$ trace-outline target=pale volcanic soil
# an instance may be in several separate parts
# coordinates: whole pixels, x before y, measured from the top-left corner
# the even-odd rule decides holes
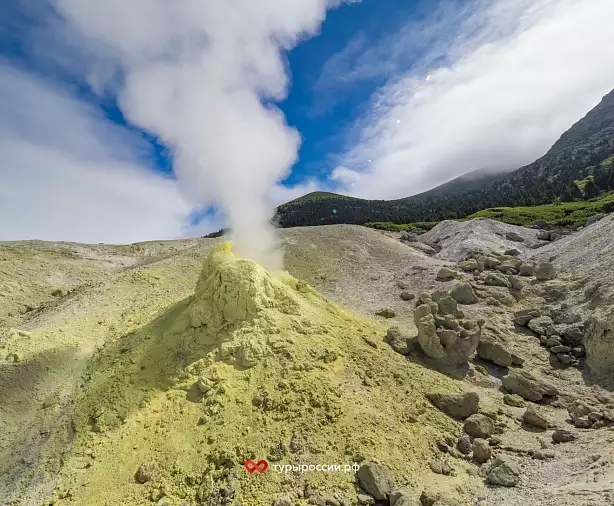
[[[399,241],[399,235],[347,224],[279,230],[288,274],[269,273],[253,262],[238,259],[222,245],[226,238],[158,241],[121,246],[30,241],[0,244],[0,504],[113,505],[127,504],[190,505],[420,504],[601,506],[614,504],[614,395],[607,377],[595,375],[583,353],[582,337],[591,316],[599,318],[605,329],[596,345],[605,368],[610,347],[608,326],[614,314],[614,215],[550,244],[539,240],[535,230],[483,220],[442,223],[413,243]],[[469,284],[478,302],[458,305],[457,321],[480,321],[481,342],[495,343],[499,357],[519,356],[521,364],[498,365],[481,349],[453,367],[426,356],[416,343],[422,328],[414,315],[421,302],[435,304],[460,284]],[[490,427],[484,441],[492,456],[481,464],[475,452],[463,453],[456,447],[465,425],[428,401],[430,394],[473,392],[479,395],[479,414]],[[242,466],[247,458],[266,458],[273,465],[364,463],[364,474],[303,472],[248,474]],[[558,391],[536,402],[515,397],[511,406],[504,379],[525,370]],[[489,483],[490,468],[502,456],[514,486]],[[522,420],[529,405],[547,421],[544,429]],[[409,340],[400,346],[386,335],[390,326],[397,326]],[[534,275],[542,262],[552,262],[553,272],[541,280]],[[554,431],[562,429],[572,432],[572,441],[553,443]],[[514,322],[522,309],[537,311],[530,322]],[[530,266],[522,275],[502,263]],[[476,258],[477,269],[457,263]],[[560,350],[546,339],[560,339]],[[565,350],[567,336],[576,343]]]

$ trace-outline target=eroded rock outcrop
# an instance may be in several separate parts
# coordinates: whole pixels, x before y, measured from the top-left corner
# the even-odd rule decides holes
[[[587,364],[592,375],[600,377],[612,379],[614,376],[614,319],[606,320],[596,316],[591,316],[587,321],[585,325],[584,342],[583,342],[586,353]]]
[[[429,294],[422,294],[414,313],[414,319],[418,332],[417,340],[424,353],[431,358],[453,365],[459,365],[466,362],[475,352],[480,341],[481,329],[479,322],[469,319],[458,318],[459,314],[456,308],[456,301],[449,296],[439,296],[437,303]]]

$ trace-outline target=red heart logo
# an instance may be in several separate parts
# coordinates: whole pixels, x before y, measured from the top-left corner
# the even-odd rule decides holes
[[[263,474],[267,470],[268,466],[268,462],[265,460],[253,461],[255,460],[247,460],[244,464],[245,469],[251,474],[256,471]]]

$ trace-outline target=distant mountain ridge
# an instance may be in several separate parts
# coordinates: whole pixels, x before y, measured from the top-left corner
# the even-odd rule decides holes
[[[605,191],[614,189],[614,90],[604,96],[599,104],[563,134],[543,157],[528,165],[509,172],[482,175],[480,170],[471,172],[430,190],[414,196],[393,200],[366,200],[325,192],[308,194],[278,207],[277,222],[283,227],[318,225],[338,223],[362,224],[372,222],[410,223],[414,222],[461,218],[486,208],[505,206],[528,206],[552,203],[558,201],[571,201],[594,197]]]

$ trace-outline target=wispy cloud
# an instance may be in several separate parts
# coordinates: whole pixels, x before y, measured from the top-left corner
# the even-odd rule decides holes
[[[2,157],[0,164],[0,240],[33,239],[123,243],[156,238],[174,238],[182,235],[189,209],[179,193],[174,181],[152,173],[147,164],[147,146],[138,135],[105,120],[98,110],[35,76],[24,72],[5,62],[0,62],[0,150]]]
[[[356,70],[339,80],[323,75],[320,86],[343,86],[374,73],[374,69],[391,69],[388,83],[373,94],[369,110],[355,125],[350,134],[349,148],[341,158],[342,165],[356,172],[351,193],[368,197],[393,198],[415,194],[471,170],[498,165],[503,168],[525,164],[542,155],[561,133],[593,107],[614,85],[614,47],[611,43],[610,21],[614,15],[614,4],[609,0],[480,0],[461,4],[444,2],[418,27],[415,22],[363,53],[350,46],[347,52]],[[423,54],[408,67],[399,50],[417,38],[427,41],[416,45]]]
[[[419,2],[412,11],[412,18],[396,31],[390,32],[381,27],[376,30],[367,30],[366,27],[352,38],[341,51],[332,55],[325,63],[314,86],[314,95],[325,95],[350,89],[364,81],[382,82],[394,77],[418,63],[423,66],[445,55],[449,43],[462,18],[465,22],[472,11],[465,5],[438,0],[433,0]],[[337,99],[342,99],[344,95],[337,95]]]

